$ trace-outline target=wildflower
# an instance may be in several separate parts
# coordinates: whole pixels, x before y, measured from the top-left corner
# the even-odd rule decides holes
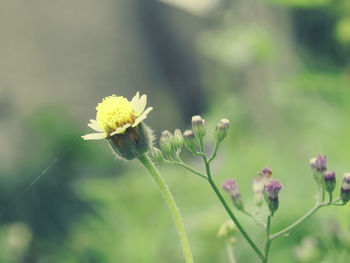
[[[343,177],[343,179],[341,187],[341,191],[340,196],[343,203],[347,203],[350,199],[350,173],[345,173]]]
[[[81,136],[85,140],[92,140],[107,139],[110,143],[112,147],[119,156],[128,159],[133,159],[136,155],[147,151],[151,142],[151,132],[149,128],[141,122],[147,118],[147,114],[154,108],[149,107],[145,110],[147,99],[146,95],[139,96],[139,92],[137,92],[130,102],[125,97],[113,95],[104,98],[101,103],[100,102],[96,108],[97,112],[96,116],[96,120],[91,119],[88,126],[98,132]]]
[[[271,180],[266,187],[267,199],[268,206],[272,216],[276,210],[277,210],[279,205],[278,194],[282,187],[278,180]]]
[[[323,175],[324,182],[325,188],[325,189],[328,193],[332,193],[334,190],[336,185],[336,181],[335,172],[333,171],[325,171]]]
[[[200,115],[196,115],[192,117],[192,126],[194,133],[197,138],[202,139],[206,134],[206,121],[199,116]]]
[[[234,179],[226,179],[222,184],[222,189],[223,189],[231,196],[234,206],[239,210],[243,210],[243,204],[236,180]]]
[[[228,130],[230,123],[228,119],[222,119],[217,123],[215,132],[215,136],[217,140],[217,143],[221,143],[226,136],[227,136]]]

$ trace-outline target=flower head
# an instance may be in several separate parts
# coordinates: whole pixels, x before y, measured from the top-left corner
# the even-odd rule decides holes
[[[137,92],[130,102],[125,98],[121,96],[112,95],[104,98],[101,103],[98,104],[96,108],[97,112],[96,116],[96,120],[90,120],[89,127],[98,132],[99,133],[93,133],[82,136],[83,140],[95,140],[107,138],[117,134],[123,134],[130,127],[135,127],[139,125],[143,120],[147,118],[147,114],[154,108],[150,107],[145,110],[147,99],[146,95],[139,96],[139,92]]]
[[[281,190],[282,186],[279,182],[278,180],[271,180],[267,186],[266,187],[266,191],[269,197],[273,199],[276,199],[278,196],[279,191]]]
[[[343,203],[347,203],[350,199],[350,173],[345,173],[343,177],[343,178],[341,186],[341,192],[340,196]]]
[[[328,156],[324,155],[323,156],[319,154],[317,157],[311,159],[310,162],[311,169],[316,172],[323,172],[327,170],[327,157]]]
[[[242,210],[243,208],[243,204],[240,193],[238,187],[238,185],[235,179],[226,179],[222,184],[222,189],[226,191],[231,197],[234,205],[237,209]]]
[[[332,193],[334,191],[336,184],[336,179],[335,172],[333,171],[325,171],[323,175],[324,183],[325,190],[330,193]]]

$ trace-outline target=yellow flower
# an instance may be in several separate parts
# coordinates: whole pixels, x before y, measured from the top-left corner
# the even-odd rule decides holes
[[[121,96],[112,95],[104,98],[101,103],[100,102],[96,108],[97,112],[96,116],[96,120],[91,119],[88,126],[98,133],[93,133],[82,136],[83,140],[95,140],[108,138],[114,135],[123,134],[130,127],[135,127],[139,125],[143,120],[147,118],[147,114],[154,108],[149,107],[145,110],[147,99],[146,95],[139,96],[139,92],[137,92],[130,102],[125,98]]]

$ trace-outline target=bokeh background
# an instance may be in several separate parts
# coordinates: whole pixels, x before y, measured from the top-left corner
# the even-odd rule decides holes
[[[211,151],[214,141],[212,135],[217,121],[225,117],[231,120],[229,136],[221,148],[213,166],[215,179],[218,184],[230,176],[236,178],[248,210],[254,211],[251,181],[258,171],[268,164],[273,170],[273,175],[283,183],[280,199],[280,208],[273,220],[272,232],[276,232],[301,216],[314,205],[316,188],[308,164],[309,159],[319,153],[327,153],[330,168],[337,172],[339,183],[343,173],[350,170],[350,1],[346,0],[120,0],[116,1],[68,0],[50,1],[0,0],[0,263],[101,263],[106,262],[129,263],[183,262],[180,245],[170,215],[152,179],[137,161],[117,162],[105,141],[82,141],[80,136],[88,132],[87,121],[95,116],[95,106],[106,95],[117,94],[131,98],[137,91],[148,94],[148,103],[155,108],[146,121],[158,136],[163,129],[188,129],[192,115],[201,114],[208,122],[207,151]],[[158,165],[182,211],[196,263],[228,262],[224,241],[217,238],[218,228],[228,217],[205,181],[178,168]],[[271,249],[271,262],[350,262],[350,211],[348,206],[323,209],[315,216],[293,231],[289,237],[282,237],[274,242]],[[258,262],[257,258],[239,234],[234,249],[238,262]],[[261,247],[265,233],[250,219],[237,214]],[[183,158],[197,169],[203,170],[201,162],[184,151]]]

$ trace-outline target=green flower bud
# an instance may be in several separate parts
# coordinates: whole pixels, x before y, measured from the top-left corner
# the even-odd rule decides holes
[[[197,138],[202,139],[206,134],[206,124],[205,120],[200,117],[202,116],[197,115],[192,117],[192,126],[194,133]]]
[[[229,126],[229,120],[227,119],[223,119],[219,121],[216,126],[215,135],[216,138],[218,143],[221,143],[227,135]]]
[[[171,154],[173,151],[173,145],[174,137],[170,131],[166,130],[162,132],[159,142],[160,148],[164,155],[170,160]]]
[[[150,154],[149,152],[151,158],[156,162],[160,162],[164,161],[164,157],[162,152],[159,149],[155,147],[151,147],[150,152]]]
[[[197,152],[198,142],[193,131],[191,130],[187,130],[183,133],[184,143],[185,145],[188,150],[194,153],[196,153]]]
[[[238,231],[237,227],[233,221],[232,220],[228,220],[221,225],[218,232],[218,238],[222,238],[231,243],[235,243],[236,240],[235,240],[234,236]]]
[[[180,152],[183,145],[184,140],[183,137],[183,136],[180,130],[178,129],[176,129],[174,133],[174,145],[177,152]]]

